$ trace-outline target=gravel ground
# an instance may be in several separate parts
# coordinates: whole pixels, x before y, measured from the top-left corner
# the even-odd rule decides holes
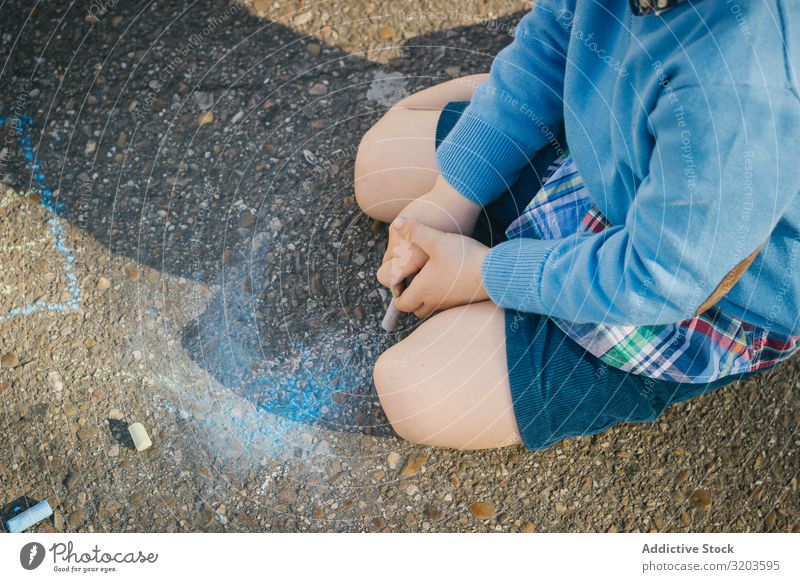
[[[46,497],[56,513],[36,529],[46,531],[799,531],[797,443],[800,408],[796,394],[797,358],[751,381],[673,408],[653,425],[625,425],[596,437],[574,439],[537,454],[520,448],[466,453],[412,446],[395,438],[380,409],[370,379],[370,362],[395,339],[378,328],[387,298],[372,277],[386,243],[385,227],[360,215],[352,197],[352,164],[359,137],[397,98],[448,78],[485,70],[525,8],[521,2],[417,0],[403,4],[357,0],[342,2],[253,1],[249,6],[216,1],[38,3],[15,1],[0,6],[0,116],[7,116],[0,135],[0,433],[0,514]],[[125,427],[134,421],[147,426],[155,446],[139,454],[133,449]]]

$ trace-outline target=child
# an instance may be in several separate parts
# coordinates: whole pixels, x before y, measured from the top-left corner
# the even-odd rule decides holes
[[[415,94],[397,104],[364,136],[356,162],[356,197],[363,211],[391,224],[388,248],[377,279],[390,288],[416,272],[416,277],[397,299],[399,309],[427,319],[407,338],[382,354],[373,375],[385,412],[399,435],[415,443],[470,449],[520,444],[538,450],[566,437],[594,434],[622,421],[650,422],[671,405],[767,369],[794,353],[800,344],[800,263],[800,102],[796,69],[800,64],[800,5],[788,0],[754,0],[740,3],[720,0],[538,0],[516,29],[514,41],[496,57],[489,74],[453,80]]]

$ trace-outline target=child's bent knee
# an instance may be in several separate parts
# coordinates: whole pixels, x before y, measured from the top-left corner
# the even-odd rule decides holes
[[[375,163],[373,154],[367,142],[368,136],[364,135],[357,151],[354,168],[354,193],[356,202],[362,211],[371,216],[377,202],[376,192],[374,182],[374,176],[378,169]]]
[[[414,424],[415,408],[415,399],[412,394],[413,389],[409,384],[407,362],[403,354],[404,350],[399,346],[394,346],[383,353],[376,362],[373,369],[373,376],[376,389],[383,410],[390,424],[399,437],[414,443],[420,443]]]
[[[373,369],[373,377],[377,392],[382,404],[386,409],[385,402],[394,398],[394,395],[402,391],[403,369],[407,365],[402,354],[402,349],[395,346],[382,353],[375,363]]]
[[[379,218],[376,214],[381,201],[383,189],[380,182],[386,178],[382,174],[382,170],[386,169],[386,156],[379,141],[381,132],[382,119],[366,132],[360,142],[356,155],[354,167],[354,192],[356,201],[362,211],[373,218]]]

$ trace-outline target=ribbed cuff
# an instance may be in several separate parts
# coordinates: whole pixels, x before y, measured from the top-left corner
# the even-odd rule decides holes
[[[471,114],[468,107],[455,126],[437,149],[437,161],[440,172],[450,185],[476,204],[483,206],[493,201],[502,193],[509,189],[516,180],[521,170],[528,162],[526,155],[515,142],[501,131],[485,121]]]
[[[493,302],[504,308],[525,312],[546,314],[548,310],[541,300],[541,276],[544,264],[555,243],[553,241],[523,238],[504,242],[490,249],[482,263],[482,278],[483,284]]]

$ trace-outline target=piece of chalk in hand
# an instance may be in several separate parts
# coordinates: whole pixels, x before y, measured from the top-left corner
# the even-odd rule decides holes
[[[381,327],[388,332],[392,332],[396,327],[401,314],[400,310],[396,306],[394,297],[390,303],[384,316],[381,323]]]
[[[382,321],[381,325],[384,330],[391,333],[396,327],[402,312],[396,307],[396,298],[400,296],[413,277],[413,275],[408,277],[402,282],[391,287],[392,298]]]

